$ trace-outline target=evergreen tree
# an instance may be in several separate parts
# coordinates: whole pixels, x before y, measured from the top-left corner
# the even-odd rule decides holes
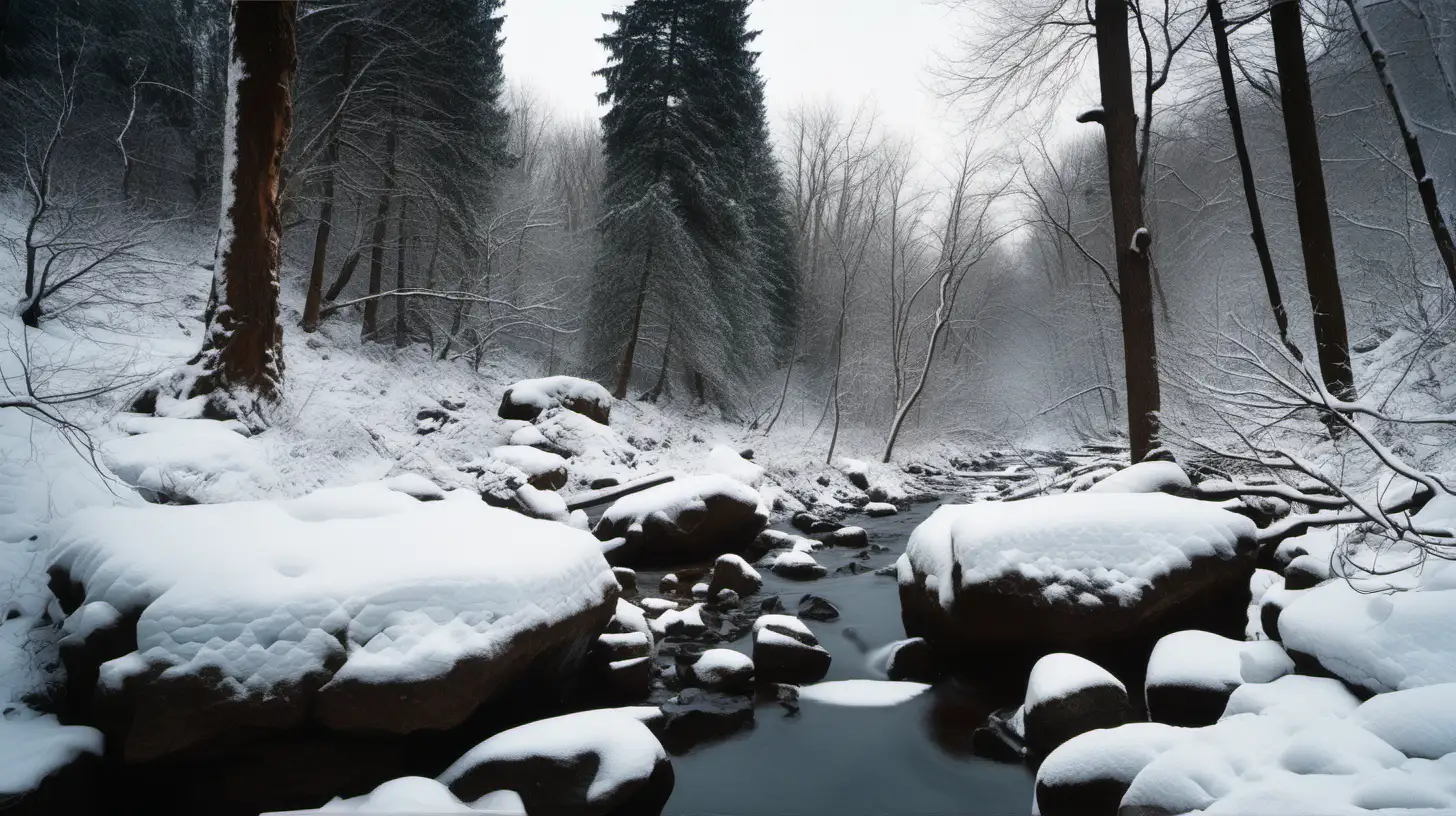
[[[661,348],[656,394],[667,380],[668,364],[691,377],[700,396],[710,387],[721,402],[732,385],[745,381],[765,357],[777,325],[793,318],[774,314],[770,304],[784,278],[792,279],[781,191],[767,138],[762,87],[749,46],[757,34],[747,29],[747,0],[638,0],[623,11],[605,16],[617,29],[600,40],[609,52],[609,65],[600,72],[608,87],[601,100],[613,106],[603,118],[606,164],[602,248],[593,289],[594,334],[591,345],[604,369],[614,365],[613,393],[625,397],[644,341]]]

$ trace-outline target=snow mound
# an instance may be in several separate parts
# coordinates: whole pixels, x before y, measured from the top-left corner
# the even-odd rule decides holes
[[[150,498],[202,502],[225,500],[240,496],[259,497],[277,484],[277,477],[267,460],[262,443],[240,434],[224,423],[207,420],[180,420],[172,419],[138,425],[153,430],[108,441],[101,446],[101,459],[115,475]]]
[[[573,458],[575,474],[585,482],[604,476],[620,476],[620,471],[635,462],[638,452],[612,429],[581,414],[561,408],[552,408],[542,413],[535,424],[537,430],[551,448]],[[588,467],[587,472],[581,472],[584,466]]]
[[[1185,471],[1176,463],[1168,461],[1146,461],[1118,470],[1091,486],[1086,492],[1093,493],[1154,493],[1158,492],[1173,493],[1190,489],[1192,484]]]
[[[519,470],[534,480],[538,477],[560,471],[564,475],[568,462],[562,457],[550,452],[527,446],[513,444],[496,447],[490,451],[490,456]]]
[[[1146,677],[1146,687],[1169,686],[1199,688],[1218,691],[1230,691],[1245,683],[1267,683],[1294,671],[1293,663],[1279,644],[1269,641],[1246,642],[1233,640],[1202,630],[1187,630],[1172,633],[1159,640],[1150,655]]]
[[[744,458],[732,448],[725,445],[715,445],[704,459],[702,470],[707,473],[722,474],[755,488],[761,484],[765,476],[764,468]]]
[[[1256,529],[1253,521],[1206,502],[1158,494],[1096,494],[1080,493],[1049,496],[1016,501],[942,506],[916,528],[898,565],[901,585],[912,583],[916,573],[935,576],[941,605],[949,609],[959,588],[1010,577],[1036,583],[1047,602],[1089,605],[1132,605],[1156,580],[1176,570],[1187,569],[1195,558],[1231,559],[1252,545]],[[951,579],[960,567],[960,587]]]
[[[114,688],[133,675],[210,673],[240,697],[268,697],[277,688],[318,672],[332,677],[330,685],[405,681],[447,674],[461,660],[498,654],[518,638],[601,605],[616,592],[616,582],[594,539],[585,533],[487,505],[466,493],[451,494],[441,501],[419,502],[374,483],[315,492],[298,500],[190,506],[92,509],[78,513],[59,536],[51,563],[84,588],[86,603],[107,602],[123,615],[137,615],[137,651],[101,666],[101,683]]]
[[[28,711],[20,710],[0,720],[0,797],[19,795],[36,789],[48,775],[68,765],[84,754],[100,755],[103,750],[103,739],[100,732],[91,727],[61,725],[54,715],[24,716]]]
[[[1351,684],[1374,693],[1456,682],[1456,631],[1450,624],[1456,617],[1456,564],[1432,559],[1405,592],[1372,592],[1358,578],[1355,586],[1345,580],[1331,581],[1304,592],[1279,615],[1279,636],[1290,652],[1312,657],[1325,669]]]
[[[1223,715],[1226,718],[1241,714],[1258,714],[1278,709],[1286,709],[1343,717],[1356,710],[1360,702],[1341,681],[1331,678],[1310,677],[1298,675],[1287,675],[1268,683],[1250,683],[1239,686],[1230,696]]]
[[[827,705],[850,707],[889,707],[904,704],[929,690],[929,685],[914,682],[864,679],[822,682],[800,688],[799,700],[807,700]]]
[[[474,747],[442,773],[437,779],[458,795],[473,797],[475,788],[487,788],[480,795],[506,786],[494,786],[505,777],[527,777],[540,772],[528,767],[535,759],[563,769],[583,769],[590,777],[585,789],[586,805],[607,803],[627,789],[645,784],[667,756],[660,742],[638,718],[613,708],[574,713],[529,723],[499,733]],[[519,790],[529,800],[528,789]]]
[[[613,403],[612,395],[597,382],[569,376],[553,376],[519,381],[510,386],[503,395],[499,413],[502,418],[531,420],[551,408],[564,408],[584,415],[603,424],[607,423]]]
[[[474,814],[480,811],[463,803],[451,793],[448,788],[435,780],[421,777],[404,777],[385,781],[368,794],[350,798],[337,798],[315,810],[287,812],[291,814],[322,813],[407,814]]]
[[[1068,653],[1054,653],[1041,657],[1033,667],[1028,680],[1024,709],[1028,710],[1048,701],[1066,698],[1079,691],[1092,687],[1113,686],[1126,693],[1125,686],[1104,668],[1082,657]]]
[[[1133,723],[1114,728],[1089,731],[1074,737],[1052,751],[1037,770],[1037,786],[1071,787],[1103,780],[1114,780],[1129,785],[1157,755],[1184,742],[1191,730],[1157,723]]]
[[[1456,754],[1456,684],[1440,684],[1377,695],[1359,706],[1349,719],[1382,739],[1408,756],[1429,759],[1438,759],[1449,754]]]

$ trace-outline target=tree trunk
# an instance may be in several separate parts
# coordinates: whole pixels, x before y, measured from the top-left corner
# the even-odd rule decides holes
[[[382,290],[383,254],[388,212],[395,182],[395,156],[397,148],[397,126],[392,117],[389,131],[386,140],[387,158],[384,185],[377,204],[371,241],[369,287],[368,294],[377,296]],[[378,298],[364,302],[361,341],[372,341],[378,332]]]
[[[1156,444],[1160,394],[1150,272],[1151,235],[1143,225],[1137,146],[1137,125],[1132,96],[1132,79],[1128,41],[1128,11],[1126,0],[1096,0],[1095,30],[1109,178],[1109,188],[1121,303],[1129,437],[1132,461],[1140,461]]]
[[[649,245],[644,261],[642,274],[639,284],[639,290],[632,317],[631,330],[628,340],[618,364],[614,382],[613,395],[616,399],[625,399],[630,381],[646,298],[653,250]]]
[[[403,198],[400,205],[397,227],[397,258],[395,291],[403,291],[406,287],[406,261],[407,251],[406,214],[408,199]],[[396,296],[393,300],[395,308],[395,346],[402,349],[408,342],[407,298]]]
[[[208,416],[238,418],[261,426],[260,403],[278,400],[283,370],[282,329],[278,321],[278,280],[282,227],[279,209],[281,166],[292,123],[291,85],[295,68],[295,0],[272,2],[235,2],[232,6],[232,35],[227,106],[234,113],[226,147],[232,151],[231,177],[223,179],[222,216],[203,349],[191,363],[199,372],[182,397],[208,395]]]
[[[1207,7],[1215,45],[1216,59],[1219,69],[1229,122],[1240,168],[1244,193],[1249,213],[1251,229],[1250,236],[1256,248],[1270,303],[1282,341],[1289,346],[1288,317],[1282,298],[1268,243],[1258,200],[1255,180],[1242,122],[1221,0],[1208,0]]]
[[[1456,245],[1436,195],[1435,180],[1428,174],[1419,140],[1411,129],[1388,67],[1385,51],[1378,47],[1363,15],[1353,0],[1346,0],[1356,27],[1369,54],[1399,128],[1435,244],[1454,288],[1456,288]],[[1438,55],[1441,44],[1433,39],[1431,46]]]
[[[340,142],[339,135],[343,114],[342,110],[331,123],[323,171],[323,199],[320,210],[301,326],[305,332],[315,332],[318,327],[323,296],[324,270],[332,224],[335,194],[335,176],[340,156]],[[347,89],[351,72],[352,38],[345,37],[342,67],[339,79],[341,87]]]
[[[1298,0],[1273,0],[1270,15],[1299,229],[1321,373],[1326,389],[1337,398],[1351,400],[1355,398],[1348,346],[1346,321],[1326,197],[1314,109],[1312,103]]]

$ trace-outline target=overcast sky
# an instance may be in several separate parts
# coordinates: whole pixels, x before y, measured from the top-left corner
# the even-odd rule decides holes
[[[915,134],[930,158],[945,156],[963,122],[947,113],[930,89],[926,70],[937,49],[946,50],[953,44],[955,18],[943,6],[920,0],[756,0],[751,9],[753,27],[763,32],[756,43],[772,116],[776,123],[784,111],[800,102],[831,98],[849,107],[866,98],[879,108],[883,122],[904,135]],[[507,0],[505,7],[505,65],[510,80],[527,82],[548,98],[560,115],[598,114],[595,97],[603,88],[601,80],[591,74],[605,63],[605,52],[594,40],[609,29],[601,14],[625,6],[624,0]]]

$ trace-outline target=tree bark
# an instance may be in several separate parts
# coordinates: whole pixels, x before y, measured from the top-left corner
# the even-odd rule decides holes
[[[406,215],[408,198],[402,198],[397,224],[397,242],[396,291],[406,290],[406,262],[407,250]],[[394,297],[395,313],[395,346],[402,349],[407,343],[408,334],[407,299],[402,297]]]
[[[273,2],[235,2],[232,6],[232,35],[227,106],[235,113],[229,141],[234,153],[230,178],[224,179],[221,224],[203,346],[191,364],[198,373],[182,397],[207,395],[209,416],[236,418],[261,426],[260,404],[279,399],[283,369],[282,329],[278,321],[278,278],[282,232],[279,203],[282,160],[292,125],[291,85],[296,66],[295,37],[296,0]]]
[[[1121,302],[1129,438],[1132,461],[1140,461],[1156,444],[1160,394],[1150,272],[1151,234],[1144,228],[1137,149],[1137,124],[1132,95],[1132,77],[1128,39],[1128,8],[1125,0],[1095,0],[1095,32],[1103,112],[1101,117],[1107,153],[1111,206]]]
[[[619,362],[615,376],[613,395],[616,399],[625,399],[630,382],[647,293],[653,248],[649,246],[644,261],[643,270],[639,284],[638,294],[633,312],[630,335]]]
[[[343,114],[341,113],[331,122],[329,139],[325,154],[325,166],[323,170],[323,199],[320,210],[301,326],[305,332],[315,332],[318,327],[323,296],[324,270],[331,231],[335,194],[335,177],[340,155],[340,141],[339,136]],[[352,38],[345,37],[340,78],[340,87],[347,89],[351,74]]]
[[[1370,30],[1354,0],[1346,0],[1356,27],[1369,54],[1399,128],[1435,244],[1454,288],[1456,288],[1456,246],[1437,197],[1434,179],[1428,174],[1419,140],[1411,129],[1388,67],[1385,52],[1378,47]],[[1439,49],[1441,45],[1433,40],[1432,49]]]
[[[1339,399],[1354,400],[1355,393],[1349,355],[1345,312],[1338,273],[1305,54],[1299,0],[1272,0],[1270,16],[1300,236],[1321,373],[1326,389]]]
[[[1262,271],[1268,297],[1282,341],[1288,346],[1288,318],[1273,263],[1262,218],[1250,156],[1242,122],[1221,0],[1208,0],[1207,7],[1215,45],[1215,56],[1219,69],[1229,122],[1240,168],[1243,188],[1249,214],[1251,229],[1250,236],[1255,246]]]
[[[392,118],[386,141],[387,158],[383,189],[378,200],[371,241],[369,287],[368,294],[375,295],[382,292],[383,255],[388,213],[395,183],[395,158],[397,147],[397,125]],[[375,338],[378,328],[378,299],[365,301],[360,341],[370,341]]]

